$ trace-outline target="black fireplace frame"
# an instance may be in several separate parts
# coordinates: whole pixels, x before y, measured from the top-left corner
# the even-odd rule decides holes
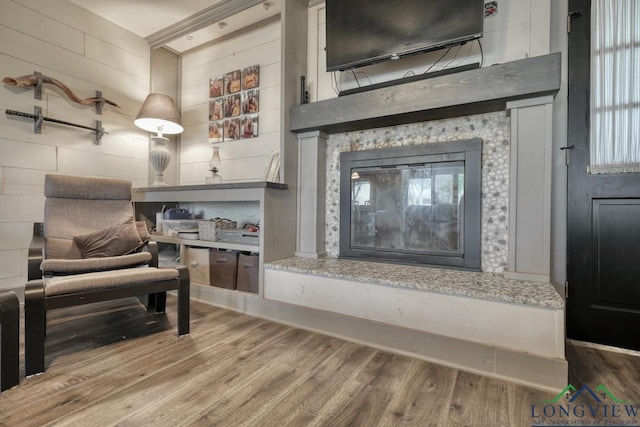
[[[387,262],[405,264],[419,264],[476,271],[481,270],[482,157],[482,141],[479,137],[473,139],[358,151],[344,152],[340,154],[340,258]],[[403,252],[380,249],[351,248],[351,169],[375,166],[409,165],[444,162],[448,161],[464,161],[464,222],[463,226],[464,234],[463,250],[461,254],[446,254]]]

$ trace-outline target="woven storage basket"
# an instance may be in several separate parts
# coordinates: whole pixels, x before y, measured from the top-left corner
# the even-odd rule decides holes
[[[199,221],[198,224],[199,239],[209,241],[218,241],[218,230],[225,229],[235,229],[238,222],[227,219],[219,218],[215,218],[208,221]]]

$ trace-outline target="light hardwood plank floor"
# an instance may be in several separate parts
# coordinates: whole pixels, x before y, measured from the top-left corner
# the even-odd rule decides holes
[[[149,313],[135,298],[49,312],[44,374],[22,380],[20,385],[0,395],[0,426],[170,426],[191,425],[214,426],[531,426],[536,421],[531,416],[532,402],[555,397],[550,394],[510,383],[480,376],[263,320],[193,301],[191,309],[191,335],[179,339],[176,335],[175,298],[169,297],[166,316]],[[640,356],[610,352],[569,344],[567,348],[571,383],[595,386],[601,383],[624,398],[640,401]]]

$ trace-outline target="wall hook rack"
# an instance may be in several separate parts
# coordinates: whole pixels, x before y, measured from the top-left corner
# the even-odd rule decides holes
[[[82,105],[93,105],[97,114],[102,114],[102,110],[105,104],[120,108],[118,104],[103,97],[101,91],[96,91],[96,96],[91,98],[82,99],[63,83],[56,79],[46,76],[39,72],[35,71],[30,75],[15,77],[16,78],[8,77],[3,78],[2,82],[11,86],[23,88],[33,88],[34,94],[34,99],[41,100],[42,96],[43,86],[45,83],[54,85],[61,89],[72,101]]]
[[[34,99],[38,100],[42,100],[43,79],[41,73],[37,71],[34,71],[34,75],[37,79],[37,83],[33,86],[34,94]]]
[[[102,127],[102,122],[96,119],[96,125],[93,127],[77,124],[70,122],[43,116],[41,107],[35,105],[34,110],[34,114],[26,113],[8,109],[5,111],[6,115],[28,118],[34,120],[34,133],[39,134],[41,133],[42,125],[43,121],[51,122],[93,131],[95,134],[95,144],[101,144],[101,139],[104,134],[109,134]]]

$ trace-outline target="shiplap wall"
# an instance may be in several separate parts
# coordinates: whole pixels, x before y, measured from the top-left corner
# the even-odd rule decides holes
[[[506,62],[549,53],[550,37],[550,0],[510,0],[498,2],[498,11],[496,15],[484,19],[484,32],[481,41],[484,54],[483,66]],[[352,74],[348,72],[336,72],[334,76],[326,71],[326,37],[325,2],[309,8],[308,67],[308,88],[311,102],[336,97],[335,89],[346,90],[358,85]],[[373,84],[401,78],[409,73],[422,74],[443,55],[444,50],[406,57],[401,59],[359,68],[354,71],[361,85]],[[482,61],[478,41],[459,47],[454,47],[429,71],[438,71],[444,66],[448,68]]]
[[[280,86],[281,32],[280,22],[276,21],[229,39],[185,53],[182,58],[182,120],[185,130],[181,136],[181,144],[180,185],[204,184],[206,176],[210,174],[208,162],[212,153],[211,144],[208,143],[209,79],[237,69],[256,64],[260,65],[259,108],[259,137],[219,143],[221,161],[220,174],[224,181],[260,181],[264,179],[265,167],[272,151],[280,147]]]
[[[22,0],[0,0],[0,77],[16,77],[37,71],[61,81],[82,98],[94,97],[96,90],[101,90],[104,96],[120,105],[121,109],[105,106],[102,115],[97,115],[94,108],[73,103],[58,88],[45,84],[42,100],[34,100],[33,90],[20,89],[3,84],[0,88],[0,173],[0,288],[21,288],[26,280],[27,249],[31,238],[33,222],[43,221],[43,175],[50,173],[126,178],[132,180],[134,186],[146,186],[148,182],[148,134],[133,126],[133,119],[149,90],[149,47],[145,40],[66,1]],[[100,119],[108,134],[103,137],[101,146],[94,144],[93,132],[45,123],[41,134],[33,134],[33,122],[5,115],[4,110],[9,109],[32,113],[34,106],[41,106],[45,116],[90,126]]]

